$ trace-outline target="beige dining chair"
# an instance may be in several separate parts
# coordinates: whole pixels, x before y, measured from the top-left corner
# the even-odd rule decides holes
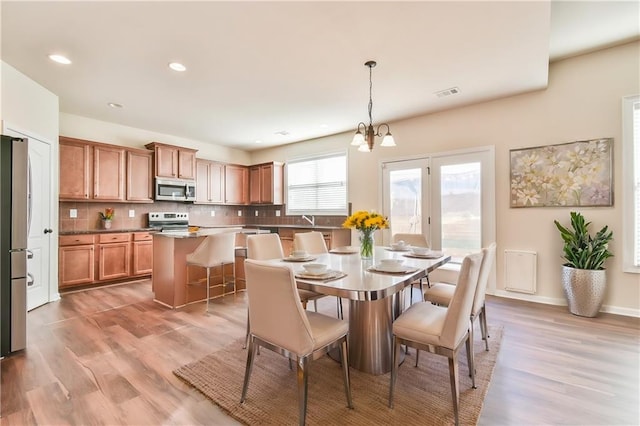
[[[223,232],[206,236],[194,251],[186,256],[186,261],[187,265],[198,266],[206,269],[206,312],[209,312],[211,268],[220,267],[221,271],[221,284],[213,287],[221,287],[223,296],[230,293],[236,293],[235,272],[235,267],[232,277],[233,287],[233,291],[228,293],[225,291],[227,284],[225,280],[224,269],[225,264],[235,263],[235,232]],[[188,284],[193,285],[193,283]]]
[[[247,259],[260,260],[267,260],[280,259],[284,258],[284,253],[279,235],[275,233],[261,234],[249,235],[246,240],[247,246]],[[302,303],[305,310],[309,301],[314,301],[314,309],[317,313],[317,299],[326,296],[309,290],[297,289]],[[246,337],[248,342],[250,327],[250,320],[248,319],[247,324]]]
[[[429,247],[428,242],[424,234],[407,233],[397,233],[392,236],[393,243],[398,243],[399,241],[403,241],[407,244],[411,246],[420,247]],[[428,275],[419,280],[415,281],[411,284],[410,297],[410,304],[413,304],[413,295],[414,285],[417,284],[420,290],[420,294],[424,293],[424,280],[426,280],[428,286],[429,284],[429,277]]]
[[[297,233],[294,234],[294,239],[293,244],[294,250],[303,250],[312,255],[315,254],[324,254],[329,253],[322,232],[314,231],[309,232]],[[336,296],[337,306],[336,305],[338,318],[344,319],[343,313],[342,298]]]
[[[489,351],[488,340],[489,336],[488,334],[486,313],[485,300],[486,290],[490,275],[495,261],[496,251],[496,242],[483,249],[484,256],[479,276],[471,314],[472,326],[477,318],[479,319],[481,334],[485,344],[485,350]],[[432,284],[424,290],[424,300],[443,306],[448,306],[455,291],[455,285],[447,283],[443,283],[438,282]],[[472,337],[473,335],[473,327],[472,329]]]
[[[353,408],[348,361],[348,323],[339,319],[302,309],[293,270],[287,267],[248,259],[245,263],[246,280],[251,327],[244,380],[240,402],[245,403],[247,396],[249,383],[254,361],[258,347],[263,347],[281,354],[296,363],[297,369],[299,424],[304,425],[306,420],[308,377],[309,363],[336,348],[340,351],[345,394],[348,408]]]
[[[469,371],[472,381],[472,387],[475,388],[475,369],[472,348],[470,342],[470,315],[483,256],[483,252],[466,256],[463,261],[455,291],[449,307],[438,306],[427,302],[418,302],[412,305],[393,322],[393,349],[392,366],[389,397],[389,407],[393,409],[393,401],[399,361],[400,345],[405,345],[439,355],[446,356],[448,359],[451,391],[452,395],[455,424],[459,424],[459,378],[457,357],[463,343],[466,347]]]

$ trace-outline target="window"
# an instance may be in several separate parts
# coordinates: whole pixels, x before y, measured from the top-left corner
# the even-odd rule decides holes
[[[347,215],[347,154],[343,152],[289,161],[286,166],[286,215],[292,215],[310,214],[315,215]]]
[[[623,225],[623,259],[624,271],[640,273],[640,96],[623,97],[623,211],[624,220]]]

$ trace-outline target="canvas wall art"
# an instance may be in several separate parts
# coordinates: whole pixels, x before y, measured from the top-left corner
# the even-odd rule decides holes
[[[510,207],[587,206],[613,206],[613,167],[612,160],[613,138],[605,138],[538,147],[510,150]]]

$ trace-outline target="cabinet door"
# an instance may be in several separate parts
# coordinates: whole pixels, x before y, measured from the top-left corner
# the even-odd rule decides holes
[[[257,166],[249,167],[249,203],[259,203],[263,202],[262,194],[261,181],[262,181],[261,174],[261,167]]]
[[[194,151],[182,150],[178,150],[178,177],[184,179],[195,179],[196,175],[196,159]]]
[[[94,279],[94,247],[92,243],[91,245],[65,246],[59,248],[59,287],[62,288],[82,284],[91,283]]]
[[[247,204],[248,198],[248,167],[232,165],[225,165],[225,202],[231,204]]]
[[[209,168],[210,162],[205,160],[196,160],[196,203],[210,203],[210,189]]]
[[[133,242],[132,247],[133,247],[132,264],[132,271],[131,275],[137,276],[138,275],[147,275],[152,273],[153,255],[153,241],[142,241],[140,242]]]
[[[108,280],[122,278],[129,276],[129,265],[131,261],[130,254],[130,242],[120,242],[121,243],[98,244],[99,254],[99,264],[98,281]]]
[[[178,150],[176,147],[166,146],[156,146],[155,149],[156,160],[155,158],[156,170],[156,176],[165,177],[176,178],[178,171]]]
[[[209,166],[209,198],[212,203],[224,203],[225,199],[225,168],[224,164],[212,162]]]
[[[126,177],[127,187],[127,192],[126,199],[129,201],[138,201],[153,202],[153,191],[152,152],[144,153],[127,151],[127,173]]]
[[[124,201],[125,197],[124,191],[125,169],[125,150],[123,149],[99,146],[94,146],[94,188],[93,199],[100,200],[117,200]]]
[[[61,137],[59,145],[59,156],[61,165],[59,175],[60,182],[59,187],[59,199],[83,199],[85,200],[90,198],[90,146],[85,143],[71,141]]]

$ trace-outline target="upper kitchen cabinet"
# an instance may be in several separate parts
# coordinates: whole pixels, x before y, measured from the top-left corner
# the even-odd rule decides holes
[[[155,176],[160,177],[187,179],[196,179],[196,150],[153,142],[144,146],[148,149],[154,150],[155,154]]]
[[[225,167],[225,203],[230,204],[248,204],[248,181],[249,175],[248,168],[245,166],[227,164]]]
[[[223,204],[225,201],[225,166],[224,164],[202,159],[196,159],[196,203],[208,203]]]
[[[253,204],[283,204],[283,163],[274,162],[251,166],[249,169],[249,181],[250,192],[249,201]]]
[[[90,182],[91,178],[90,167],[90,145],[85,141],[63,137],[59,137],[59,144],[60,169],[59,173],[60,185],[59,199],[82,200],[88,200],[90,197]]]
[[[74,138],[60,137],[60,192],[59,196],[61,200],[100,200],[125,201],[125,150],[120,147],[94,143]]]
[[[126,196],[127,201],[138,202],[153,202],[153,153],[145,150],[127,150]]]

